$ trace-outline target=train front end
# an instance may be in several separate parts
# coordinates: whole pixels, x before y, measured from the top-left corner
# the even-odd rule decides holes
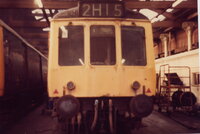
[[[90,116],[94,116],[89,122],[91,131],[97,129],[95,126],[102,123],[100,119],[102,115],[101,113],[107,113],[104,117],[108,117],[110,129],[110,131],[114,131],[114,122],[116,120],[113,114],[115,113],[132,118],[140,119],[149,115],[153,109],[153,104],[151,98],[149,97],[155,95],[155,80],[154,57],[152,35],[152,27],[150,22],[143,18],[138,17],[137,13],[135,19],[128,10],[129,17],[126,17],[126,12],[122,3],[90,3],[85,2],[80,4],[77,13],[75,9],[59,14],[52,20],[51,25],[49,52],[48,75],[48,89],[49,97],[54,98],[58,98],[55,107],[60,118],[69,119],[87,116],[85,113],[94,113]],[[78,17],[71,17],[72,16],[78,14]],[[66,14],[70,17],[62,17]]]

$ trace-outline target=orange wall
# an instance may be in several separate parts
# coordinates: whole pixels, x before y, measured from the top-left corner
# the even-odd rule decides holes
[[[0,27],[0,96],[3,96],[4,88],[4,60],[3,45],[3,30],[1,26]]]

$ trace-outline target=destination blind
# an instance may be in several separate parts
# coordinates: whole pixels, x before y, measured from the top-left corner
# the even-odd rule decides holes
[[[123,2],[80,2],[79,5],[79,15],[82,17],[114,17],[119,18],[124,16],[124,6]]]

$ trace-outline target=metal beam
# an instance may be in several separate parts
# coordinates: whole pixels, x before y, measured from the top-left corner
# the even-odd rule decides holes
[[[47,25],[50,27],[50,22],[47,14],[44,7],[42,9],[43,15],[46,20]]]
[[[128,0],[124,0],[125,2],[126,7],[132,9],[148,8],[149,9],[165,9],[171,7],[173,1],[138,1]],[[0,3],[0,8],[34,8],[34,9],[39,7],[32,1],[13,1],[11,2],[7,0],[1,0]],[[78,2],[76,1],[67,1],[69,2],[63,1],[44,1],[43,4],[46,9],[67,9],[72,7],[76,7],[78,4]],[[185,1],[183,2],[179,5],[173,8],[197,8],[197,1],[193,0],[188,0],[190,1]]]

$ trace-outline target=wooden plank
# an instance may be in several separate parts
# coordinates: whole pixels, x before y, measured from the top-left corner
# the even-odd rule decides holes
[[[0,3],[0,8],[31,8],[36,9],[34,8],[39,8],[38,5],[35,4],[34,1],[12,1],[12,2],[5,0],[1,0]],[[61,1],[63,2],[59,1],[60,2],[56,1],[46,1],[44,2],[43,3],[43,4],[45,8],[54,9],[65,9],[77,6],[78,4],[78,3],[74,1],[75,2],[65,2]]]
[[[177,18],[173,15],[173,14],[165,12],[166,11],[155,9],[152,10],[156,12],[159,14],[161,14],[165,16],[165,17],[173,20]]]
[[[149,9],[166,9],[171,7],[173,3],[173,1],[151,1],[149,2],[147,1],[143,2],[145,1],[141,2],[143,1],[139,2],[134,2],[130,0],[124,0],[125,2],[126,7],[132,9],[148,8]],[[183,2],[179,5],[173,8],[176,8],[174,9],[178,8],[177,9],[188,8],[197,8],[197,1],[193,1],[189,0],[190,1],[185,1]]]
[[[9,24],[9,25],[13,27],[18,27],[29,28],[34,27],[39,28],[43,28],[48,27],[48,24],[46,22],[34,21],[11,21],[7,23]]]
[[[157,22],[156,22],[152,24],[153,28],[161,27],[165,28],[172,27],[181,27],[181,24],[177,22],[171,21],[159,21]]]
[[[134,2],[130,0],[123,0],[125,1],[125,5],[127,8],[134,9],[138,9],[143,8],[152,9],[165,8],[163,9],[170,7],[173,2],[166,1],[160,2],[156,1],[152,2],[146,1],[138,2]]]
[[[170,8],[173,2],[174,1],[140,1],[124,0],[127,7],[127,8],[134,9],[146,8],[151,9],[165,9]],[[0,8],[39,8],[38,5],[35,4],[34,1],[12,1],[12,2],[5,0],[1,0],[0,3]],[[78,2],[76,1],[67,1],[69,2],[63,1],[44,1],[43,4],[46,9],[67,9],[72,7],[76,7],[78,4]],[[181,4],[174,8],[197,8],[197,1],[193,0],[188,0],[190,1],[185,1],[181,3]]]
[[[198,16],[198,13],[196,12],[192,14],[187,17],[187,20],[193,19],[193,18]]]

